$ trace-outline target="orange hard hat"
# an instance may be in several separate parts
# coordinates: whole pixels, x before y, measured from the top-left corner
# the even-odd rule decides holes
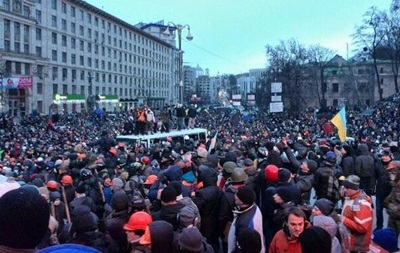
[[[150,158],[148,156],[144,156],[141,158],[141,162],[145,165],[149,165],[150,163]]]
[[[69,175],[64,175],[61,180],[62,183],[68,185],[73,183],[73,180],[71,176]]]
[[[149,175],[144,183],[145,184],[152,184],[158,179],[157,175]]]
[[[131,231],[140,229],[141,230],[145,230],[148,225],[152,222],[152,218],[151,215],[146,212],[142,211],[138,211],[138,212],[133,213],[130,217],[128,221],[124,226],[123,228],[126,230]]]
[[[139,243],[143,245],[146,245],[151,244],[151,238],[150,229],[148,225],[145,229],[145,231],[144,235],[140,238]]]
[[[114,147],[111,147],[109,151],[112,155],[117,156],[118,152],[117,151]]]

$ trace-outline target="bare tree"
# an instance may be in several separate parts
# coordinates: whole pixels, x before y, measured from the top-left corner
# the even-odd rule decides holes
[[[307,49],[295,39],[290,39],[287,41],[280,41],[279,45],[276,46],[266,45],[266,54],[270,69],[273,69],[275,73],[280,73],[276,80],[282,82],[283,91],[282,92],[284,105],[289,111],[294,112],[299,110],[302,106],[307,105],[302,95],[302,90],[304,82],[303,72],[302,69],[307,61]]]
[[[354,42],[368,55],[372,57],[378,90],[380,101],[383,97],[383,91],[381,87],[382,86],[380,78],[380,74],[378,70],[378,65],[377,60],[379,47],[383,46],[385,42],[386,32],[385,23],[387,15],[385,11],[380,11],[375,7],[371,7],[365,14],[361,25],[356,27],[356,31],[353,35]]]

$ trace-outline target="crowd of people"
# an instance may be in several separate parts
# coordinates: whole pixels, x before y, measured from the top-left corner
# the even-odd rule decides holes
[[[330,122],[332,114],[311,109],[292,115],[286,113],[242,112],[232,109],[199,109],[191,106],[187,109],[182,105],[152,110],[148,105],[127,112],[99,115],[78,113],[53,115],[44,117],[31,115],[18,118],[3,116],[0,121],[0,252],[64,252],[69,249],[78,252],[198,252],[246,253],[315,252],[398,252],[398,236],[400,232],[400,195],[399,102],[393,98],[374,105],[372,114],[364,114],[362,110],[347,110],[347,135],[351,138],[345,143],[336,138],[336,131]],[[149,147],[116,142],[115,136],[121,134],[148,134],[192,127],[208,128],[208,139],[187,138],[184,142],[169,138]],[[389,218],[385,223],[384,211]]]

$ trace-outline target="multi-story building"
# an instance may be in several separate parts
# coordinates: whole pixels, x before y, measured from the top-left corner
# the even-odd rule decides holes
[[[57,103],[66,111],[92,110],[90,100],[109,110],[126,109],[141,103],[155,102],[155,107],[173,101],[175,90],[170,86],[173,86],[176,50],[174,46],[162,39],[146,32],[81,0],[0,0],[0,35],[0,72],[7,82],[22,83],[19,88],[7,89],[2,96],[6,102],[5,109],[14,115],[23,115],[35,110],[46,115],[52,103]]]

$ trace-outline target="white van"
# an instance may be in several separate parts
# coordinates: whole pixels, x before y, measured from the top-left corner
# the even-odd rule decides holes
[[[203,128],[196,128],[192,129],[178,130],[173,130],[167,133],[157,133],[145,135],[118,135],[116,138],[117,142],[124,142],[128,145],[137,145],[141,144],[145,146],[145,147],[149,147],[158,142],[165,141],[167,137],[171,137],[174,140],[178,140],[183,144],[186,138],[187,140],[186,136],[195,140],[206,140],[208,134],[208,130]]]

